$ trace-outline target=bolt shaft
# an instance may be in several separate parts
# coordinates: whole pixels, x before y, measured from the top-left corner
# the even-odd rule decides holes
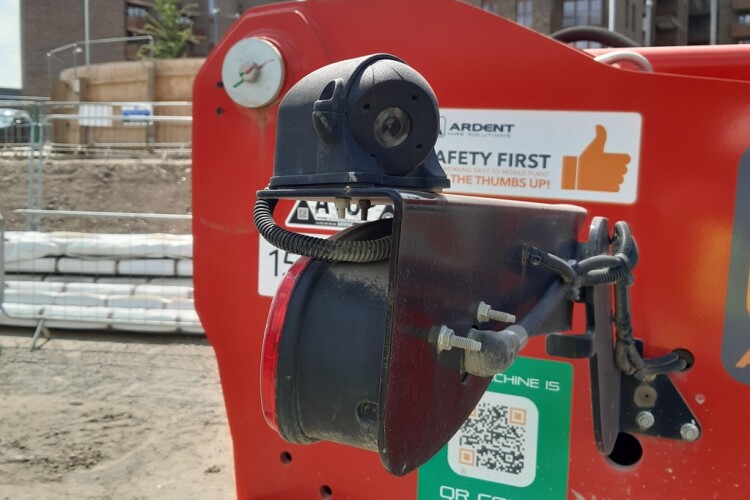
[[[481,350],[481,342],[471,339],[454,335],[450,337],[450,343],[452,347],[454,347],[470,351],[477,351]]]
[[[481,323],[485,323],[491,320],[506,323],[515,323],[516,319],[515,315],[505,312],[492,309],[490,305],[482,301],[479,304],[477,310],[477,320]]]
[[[336,209],[337,215],[340,219],[344,219],[346,215],[346,210],[349,206],[351,200],[348,198],[336,198],[334,202]]]
[[[488,316],[490,320],[506,323],[515,323],[516,319],[515,315],[502,311],[498,311],[490,309],[488,312]]]
[[[477,351],[481,350],[481,342],[468,338],[457,336],[453,330],[442,324],[437,339],[437,345],[438,351],[449,350],[455,347],[461,349],[473,351]]]

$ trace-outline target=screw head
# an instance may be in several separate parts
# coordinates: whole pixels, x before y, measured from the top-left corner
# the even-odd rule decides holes
[[[686,423],[681,426],[680,430],[680,434],[683,439],[687,441],[693,441],[697,440],[700,436],[700,430],[695,424],[691,423]]]
[[[655,418],[653,414],[649,411],[642,411],[637,414],[636,418],[636,422],[638,426],[642,429],[648,429],[652,427],[655,422]]]
[[[453,330],[444,325],[441,325],[438,335],[437,340],[437,345],[438,351],[447,350],[451,350],[453,346],[451,344],[451,338],[454,334]]]
[[[491,309],[490,305],[486,304],[485,302],[481,301],[477,308],[477,319],[479,323],[485,323],[489,321],[489,312]]]

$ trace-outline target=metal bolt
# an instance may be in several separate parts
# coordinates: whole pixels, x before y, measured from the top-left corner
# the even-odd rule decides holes
[[[481,342],[471,339],[465,337],[457,336],[453,330],[444,325],[442,325],[439,332],[437,340],[438,351],[449,350],[455,347],[461,349],[472,351],[477,351],[481,350]]]
[[[636,422],[638,426],[642,429],[648,429],[652,427],[655,422],[655,418],[653,414],[649,411],[642,411],[637,414],[636,418]]]
[[[515,323],[516,319],[516,315],[501,311],[493,310],[490,305],[482,301],[478,306],[477,311],[477,319],[481,324],[491,320],[506,323]]]
[[[357,204],[360,210],[360,217],[363,222],[367,220],[369,208],[372,206],[371,200],[367,199],[360,199]]]
[[[687,441],[693,441],[697,440],[700,436],[700,430],[695,424],[691,423],[686,423],[681,426],[680,430],[680,434],[683,439]]]
[[[336,206],[337,215],[340,219],[344,219],[346,215],[346,209],[350,206],[351,200],[350,198],[337,198],[334,200],[335,208]]]

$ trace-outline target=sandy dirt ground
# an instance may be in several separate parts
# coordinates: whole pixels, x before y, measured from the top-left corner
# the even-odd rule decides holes
[[[0,499],[225,499],[234,497],[234,481],[230,439],[213,348],[202,337],[130,335],[109,332],[77,334],[58,330],[40,350],[29,352],[31,330],[0,328]],[[190,159],[152,157],[87,159],[68,154],[46,158],[43,167],[43,209],[138,212],[191,214],[190,186],[191,164]],[[190,233],[190,221],[152,221],[132,219],[44,217],[42,230],[133,233],[154,232]],[[26,219],[12,210],[27,207],[29,160],[4,156],[0,156],[0,214],[4,217],[6,230],[26,230]]]
[[[227,499],[235,496],[231,444],[213,349],[203,337],[131,335],[108,332],[65,333],[58,330],[39,350],[29,352],[31,330],[7,327],[0,329],[0,499]]]
[[[81,159],[71,155],[58,155],[45,160],[43,166],[43,199],[41,208],[49,210],[75,210],[121,212],[144,212],[170,214],[191,214],[191,159],[131,158],[111,158]],[[44,217],[42,229],[46,231],[56,230],[114,232],[173,232],[186,234],[190,232],[190,221],[151,221],[127,219],[64,217]],[[29,161],[0,155],[0,213],[4,217],[6,230],[26,230],[26,218],[12,210],[27,208]]]

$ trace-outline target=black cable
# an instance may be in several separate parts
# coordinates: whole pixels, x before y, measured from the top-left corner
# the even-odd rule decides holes
[[[578,272],[583,274],[596,269],[616,267],[622,263],[621,259],[615,256],[607,255],[598,255],[596,256],[590,257],[578,262]]]
[[[387,236],[372,240],[356,241],[347,241],[318,238],[288,231],[278,226],[273,219],[273,212],[278,200],[272,199],[257,199],[253,213],[254,222],[260,233],[269,243],[278,248],[291,253],[306,256],[318,260],[330,262],[350,262],[363,263],[380,261],[389,258],[391,247],[391,237]]]
[[[565,283],[572,283],[576,280],[577,274],[573,267],[565,261],[553,254],[544,251],[536,247],[524,246],[522,250],[522,262],[528,262],[534,266],[542,266],[558,274]]]
[[[559,281],[555,281],[546,291],[542,297],[522,319],[516,325],[523,327],[526,331],[529,338],[543,334],[548,332],[543,332],[541,328],[546,320],[565,299],[572,284]]]
[[[544,319],[552,310],[552,297],[555,306],[564,299],[567,291],[573,290],[576,297],[579,288],[612,284],[614,293],[614,311],[613,320],[616,336],[614,357],[616,364],[621,371],[640,380],[644,380],[656,375],[677,372],[685,369],[688,363],[675,352],[656,358],[644,359],[635,344],[631,319],[630,287],[633,280],[632,271],[639,259],[637,244],[627,223],[620,221],[614,224],[614,236],[612,244],[613,255],[599,255],[590,257],[572,265],[560,258],[535,247],[524,246],[521,260],[534,266],[541,266],[559,275],[558,288],[550,287],[538,304],[545,302],[545,310],[549,309]],[[538,317],[530,318],[534,322],[527,328],[524,323],[536,307],[519,323],[529,331],[529,336],[536,335],[541,324]],[[560,295],[560,289],[566,290]]]

